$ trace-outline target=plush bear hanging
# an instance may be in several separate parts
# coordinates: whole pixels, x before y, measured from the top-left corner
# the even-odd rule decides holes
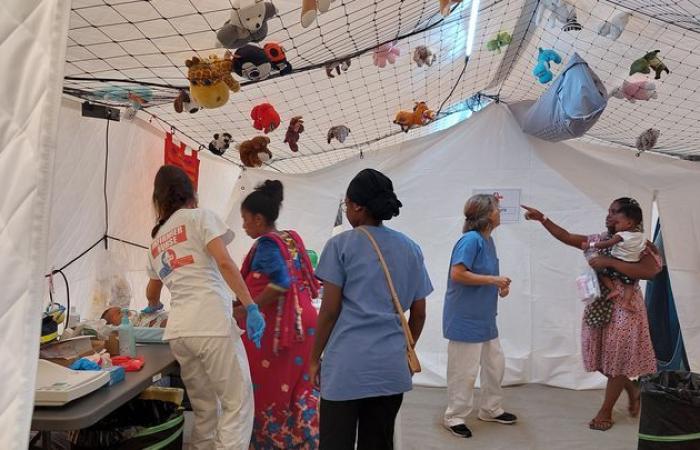
[[[192,113],[196,113],[200,108],[199,104],[192,98],[187,90],[180,90],[178,95],[174,101],[174,110],[179,113],[185,112]]]
[[[253,125],[255,129],[261,130],[266,134],[276,129],[280,124],[281,120],[279,115],[271,104],[267,103],[263,103],[255,106],[251,111],[250,115],[253,120]]]
[[[226,21],[222,27],[217,33],[217,42],[218,46],[230,49],[235,49],[251,42],[260,42],[267,36],[268,30],[267,21],[277,13],[275,6],[270,2],[266,2],[263,0],[232,0],[232,4],[233,8],[231,12],[230,19]]]
[[[272,64],[268,59],[265,51],[256,45],[252,44],[247,44],[237,49],[234,53],[233,66],[234,72],[240,76],[253,81],[262,81],[269,77],[272,69]]]
[[[653,98],[658,98],[655,83],[644,79],[638,80],[624,80],[622,86],[614,88],[610,93],[610,97],[614,97],[620,99],[625,99],[633,103],[637,100],[643,100],[647,101]]]
[[[435,61],[437,57],[435,53],[428,47],[424,45],[419,45],[414,49],[413,56],[413,60],[417,65],[419,67],[426,66],[431,67]]]
[[[298,146],[298,142],[300,135],[304,130],[303,121],[302,116],[294,116],[291,120],[285,135],[284,143],[288,143],[289,147],[292,152],[298,152],[299,148]]]
[[[318,14],[327,12],[330,8],[331,0],[302,0],[301,15],[301,23],[302,27],[306,28],[310,26],[316,19]]]
[[[347,126],[343,125],[337,125],[339,126],[334,126],[329,129],[327,135],[327,140],[330,145],[332,138],[337,139],[340,143],[344,143],[346,139],[350,132],[350,130]]]
[[[188,79],[190,82],[190,95],[200,106],[210,109],[220,107],[227,103],[229,96],[229,90],[237,93],[240,89],[239,83],[235,80],[231,74],[233,63],[231,52],[227,51],[223,59],[219,58],[215,55],[210,55],[208,59],[202,59],[195,57],[185,62],[188,69]]]
[[[660,135],[660,131],[657,129],[649,128],[643,132],[637,137],[636,142],[636,148],[638,149],[637,156],[639,156],[642,152],[650,150],[654,148]]]
[[[428,108],[426,102],[416,102],[416,103],[412,111],[403,110],[398,112],[393,123],[399,125],[402,131],[407,133],[410,129],[419,127],[424,125],[435,119],[435,112]]]
[[[537,77],[539,82],[543,84],[550,82],[553,78],[553,74],[550,69],[550,62],[554,62],[556,64],[560,64],[562,60],[558,53],[550,49],[539,48],[537,63],[533,70],[533,75]]]
[[[292,72],[292,65],[287,61],[285,49],[277,42],[269,42],[263,45],[263,49],[274,70],[279,71],[280,75],[286,75]]]
[[[400,54],[400,50],[397,46],[397,42],[392,42],[390,43],[386,43],[377,47],[373,51],[373,61],[374,65],[380,68],[386,67],[387,63],[394,64],[396,60]]]
[[[629,74],[630,75],[637,73],[649,74],[652,68],[655,71],[655,79],[661,79],[661,72],[671,73],[667,67],[658,56],[659,50],[655,50],[650,52],[649,52],[641,58],[634,61],[631,66]]]
[[[271,142],[268,136],[257,136],[251,139],[242,142],[235,146],[239,152],[240,159],[244,166],[249,167],[259,167],[272,158],[272,154],[267,146]]]
[[[222,156],[226,151],[229,148],[232,137],[230,133],[224,132],[222,133],[217,133],[213,135],[213,140],[209,142],[208,148],[212,153],[218,156]]]
[[[565,0],[540,0],[536,11],[535,20],[536,24],[540,26],[545,11],[549,11],[548,24],[551,29],[560,24],[563,31],[579,31],[583,28],[577,20],[576,7]]]

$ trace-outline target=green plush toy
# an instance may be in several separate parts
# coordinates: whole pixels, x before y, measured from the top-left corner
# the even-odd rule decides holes
[[[307,249],[306,251],[310,261],[313,269],[315,270],[317,268],[319,256],[318,256],[317,252],[311,249]]]
[[[636,60],[632,63],[629,74],[630,75],[637,73],[649,74],[652,68],[655,72],[655,79],[660,79],[662,72],[670,73],[669,69],[665,65],[658,56],[659,50],[655,50],[648,53],[643,57]]]
[[[486,45],[488,51],[496,51],[501,52],[500,48],[506,46],[512,42],[512,36],[507,32],[499,32],[494,39],[488,41]]]

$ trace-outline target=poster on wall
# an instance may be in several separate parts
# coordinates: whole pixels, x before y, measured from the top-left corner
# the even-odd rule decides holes
[[[493,194],[499,201],[499,207],[501,215],[501,224],[516,223],[520,223],[520,205],[521,189],[505,188],[481,188],[473,190],[473,195],[478,194]]]

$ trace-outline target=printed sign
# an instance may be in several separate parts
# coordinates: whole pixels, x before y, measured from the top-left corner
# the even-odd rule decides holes
[[[495,196],[499,199],[499,207],[501,215],[501,224],[516,223],[520,223],[520,205],[521,189],[489,188],[491,189],[474,189],[472,194],[491,194]]]

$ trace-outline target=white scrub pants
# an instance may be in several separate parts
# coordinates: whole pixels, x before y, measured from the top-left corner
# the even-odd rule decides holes
[[[174,356],[181,366],[181,375],[191,402],[194,416],[194,425],[189,446],[190,450],[247,450],[250,444],[254,417],[254,401],[249,366],[244,346],[239,335],[226,337],[186,337],[170,340],[169,345]]]
[[[448,346],[447,382],[448,404],[444,417],[444,425],[450,427],[465,423],[467,416],[472,412],[474,404],[474,387],[480,367],[480,383],[481,401],[478,415],[482,418],[492,418],[500,416],[504,411],[502,407],[502,392],[501,383],[503,379],[505,368],[505,358],[498,338],[482,343],[470,343],[450,340]]]

